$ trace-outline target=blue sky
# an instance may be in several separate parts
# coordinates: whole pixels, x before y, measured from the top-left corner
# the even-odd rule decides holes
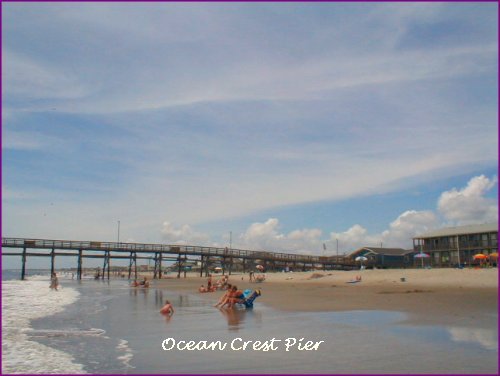
[[[370,4],[314,3],[203,4],[135,3],[3,3],[2,42],[2,236],[116,241],[118,219],[123,241],[227,245],[232,230],[233,247],[317,253],[340,238],[342,251],[381,242],[386,246],[411,247],[411,236],[428,229],[450,225],[488,222],[497,219],[498,120],[498,39],[497,4],[487,3],[382,3]]]

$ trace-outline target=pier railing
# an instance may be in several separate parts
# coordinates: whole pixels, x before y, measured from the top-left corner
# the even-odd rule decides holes
[[[130,279],[132,272],[137,278],[137,259],[146,259],[154,261],[154,278],[161,278],[162,272],[162,261],[174,261],[177,266],[177,276],[179,277],[190,256],[192,261],[201,261],[200,277],[203,271],[208,275],[210,267],[214,261],[219,261],[224,271],[227,266],[230,275],[236,259],[242,260],[243,270],[253,264],[263,264],[265,269],[276,270],[290,265],[294,268],[302,266],[302,270],[306,270],[306,266],[315,267],[319,265],[324,269],[334,267],[348,268],[354,265],[353,261],[347,257],[339,256],[325,257],[286,253],[223,248],[187,245],[175,245],[117,242],[89,241],[59,240],[24,238],[2,238],[2,256],[21,256],[22,267],[21,280],[25,275],[27,257],[50,257],[51,273],[55,270],[55,256],[77,256],[77,278],[81,280],[83,259],[90,258],[103,258],[102,279],[106,271],[109,280],[110,268],[110,259],[129,259],[128,275]],[[14,252],[4,251],[4,247],[18,249]]]
[[[324,257],[308,255],[276,252],[244,250],[231,248],[213,247],[186,245],[176,245],[120,242],[60,240],[21,238],[2,238],[2,247],[15,248],[48,249],[101,251],[116,252],[157,253],[166,254],[208,256],[217,256],[271,261],[295,262],[316,264],[336,262],[337,263],[348,263],[343,256],[335,257]]]

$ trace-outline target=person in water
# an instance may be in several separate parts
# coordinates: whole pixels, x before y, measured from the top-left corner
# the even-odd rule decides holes
[[[221,305],[226,302],[229,295],[231,292],[231,284],[227,284],[227,289],[226,291],[221,297],[216,305],[213,306],[215,307],[219,307],[217,306]]]
[[[147,277],[143,277],[145,278],[140,282],[140,286],[143,287],[149,287],[149,281],[147,281]]]
[[[208,291],[212,291],[212,276],[213,275],[209,274],[207,282],[207,289]]]
[[[230,299],[229,300],[228,308],[232,308],[235,304],[239,303],[243,303],[245,299],[245,297],[242,290],[238,290],[236,286],[233,286],[232,289],[232,295]]]
[[[171,304],[169,300],[166,300],[165,305],[161,308],[160,313],[164,315],[172,316],[174,313],[174,309],[172,304]]]
[[[59,285],[57,276],[55,272],[53,274],[52,272],[51,278],[50,289],[56,289],[54,290],[58,291],[58,287]]]
[[[237,303],[238,303],[244,300],[244,296],[242,291],[237,289],[237,286],[233,285],[229,290],[228,288],[227,294],[220,305],[221,308],[225,306],[227,304],[228,308],[232,308],[236,302]]]

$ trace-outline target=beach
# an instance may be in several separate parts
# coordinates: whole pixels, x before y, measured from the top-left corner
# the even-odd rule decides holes
[[[343,374],[412,373],[442,374],[479,373],[498,374],[497,269],[425,269],[408,270],[316,271],[295,273],[267,273],[263,283],[250,283],[248,274],[232,274],[228,280],[242,289],[261,289],[262,295],[256,299],[253,309],[218,309],[213,306],[224,292],[198,293],[198,287],[208,279],[189,272],[186,279],[170,272],[160,280],[151,280],[150,288],[130,287],[130,282],[125,278],[73,280],[69,274],[60,276],[60,291],[49,290],[49,272],[30,272],[27,281],[19,281],[17,272],[9,274],[13,279],[3,281],[2,288],[2,372],[7,373],[89,373],[93,374],[238,373],[339,373]],[[164,317],[159,311],[167,299],[172,303],[176,311],[172,317]],[[37,310],[24,309],[35,300]],[[361,282],[346,283],[360,276]],[[214,274],[214,282],[222,276]]]
[[[234,273],[228,280],[243,289],[252,288],[260,288],[262,292],[259,302],[283,311],[340,311],[379,310],[403,312],[407,314],[409,323],[426,324],[477,326],[490,326],[498,311],[498,269],[388,269],[341,271],[318,271],[283,273],[267,273],[264,283],[250,283],[248,274]],[[155,281],[156,286],[185,291],[196,292],[201,283],[206,285],[207,278],[192,273],[186,278],[182,277],[178,279],[170,274],[164,279]],[[207,299],[217,299],[220,292],[200,294]],[[357,283],[347,283],[355,279],[361,275],[361,281]],[[221,275],[214,274],[215,282]]]

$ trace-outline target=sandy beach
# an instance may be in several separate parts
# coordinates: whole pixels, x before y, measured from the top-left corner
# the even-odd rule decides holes
[[[69,276],[61,279],[61,289],[57,292],[49,290],[49,275],[41,276],[38,271],[25,281],[19,281],[15,272],[2,285],[3,343],[4,372],[51,373],[64,367],[64,373],[85,371],[93,374],[168,373],[266,373],[413,374],[498,373],[497,300],[497,269],[476,270],[432,269],[428,270],[379,270],[288,273],[268,273],[264,283],[249,283],[247,274],[232,274],[229,280],[242,289],[262,289],[262,296],[257,299],[254,309],[219,309],[212,307],[223,292],[199,293],[197,288],[207,280],[191,272],[187,278],[176,278],[176,274],[170,273],[163,280],[152,280],[150,288],[130,288],[127,278],[76,281]],[[229,344],[225,351],[187,351],[177,348],[166,351],[161,344],[167,339],[181,343],[190,340]],[[242,351],[231,346],[233,342],[265,343],[278,339],[276,350],[268,351],[252,348]],[[317,351],[286,350],[287,339],[298,340],[321,344]],[[166,318],[158,312],[168,298],[176,308],[173,317]],[[349,284],[357,276],[361,276],[361,282]],[[24,309],[35,304],[36,310]]]
[[[229,282],[235,284],[241,289],[260,288],[263,293],[258,302],[280,310],[293,311],[338,311],[371,310],[401,311],[408,314],[408,323],[429,324],[442,324],[482,327],[490,327],[496,320],[498,309],[498,268],[489,269],[408,269],[378,270],[299,272],[287,273],[267,273],[264,283],[250,283],[248,275],[234,274],[230,276]],[[206,285],[207,278],[188,274],[187,278],[177,279],[175,275],[169,275],[164,279],[155,281],[155,286],[170,289],[195,293],[201,284]],[[215,302],[222,292],[199,294],[205,299],[211,299]],[[354,279],[361,275],[361,283],[346,283]],[[214,275],[215,281],[221,276]]]

